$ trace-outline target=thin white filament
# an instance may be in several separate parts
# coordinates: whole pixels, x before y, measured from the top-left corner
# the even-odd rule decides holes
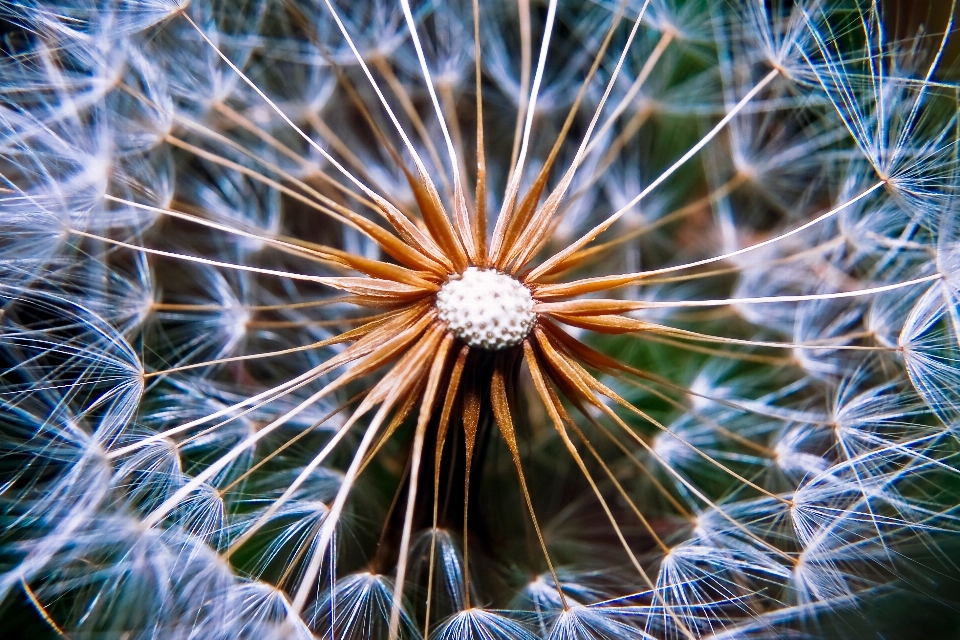
[[[401,0],[401,4],[419,61],[426,85],[438,118],[449,156],[453,173],[455,189],[455,197],[462,197],[462,187],[458,169],[459,163],[446,121],[441,108],[423,51],[422,46],[408,0]],[[475,43],[475,47],[479,47],[479,43]]]
[[[755,297],[751,298],[734,298],[710,300],[697,300],[662,302],[652,302],[644,303],[645,307],[654,308],[699,307],[724,306],[734,304],[754,304],[792,302],[799,302],[856,297],[877,294],[925,283],[944,278],[942,273],[936,273],[931,275],[897,283],[870,288],[832,293],[784,296]]]
[[[333,504],[323,523],[318,544],[295,595],[290,610],[290,615],[295,616],[299,614],[314,587],[314,581],[320,570],[325,552],[335,531],[336,526],[361,465],[379,428],[396,401],[396,394],[386,399],[368,427],[354,455],[350,465],[344,476]]]
[[[148,437],[133,444],[111,451],[106,454],[107,459],[113,459],[154,443],[166,438],[188,430],[225,415],[244,406],[257,403],[262,399],[276,393],[275,397],[267,401],[268,403],[295,385],[308,382],[321,372],[327,363],[322,363],[293,379],[229,406],[203,417],[176,427]],[[235,419],[245,414],[241,414],[230,419]]]
[[[414,160],[422,179],[429,181],[429,176],[420,157],[382,92],[380,88],[359,52],[337,13],[330,0],[325,0],[326,5],[342,34],[379,99],[387,114]],[[432,83],[428,83],[432,94]],[[415,40],[416,32],[411,29]],[[433,186],[431,181],[430,186]]]
[[[144,247],[104,237],[74,229],[69,229],[70,233],[144,253],[218,267],[286,278],[313,282],[330,286],[330,278],[318,276],[313,276],[283,271],[224,262],[205,258]]]
[[[711,131],[629,202],[599,225],[561,252],[532,271],[528,278],[534,280],[543,274],[562,259],[576,251],[593,239],[596,235],[611,225],[666,180],[684,164],[717,136],[734,117],[762,90],[780,74],[780,69],[773,69],[738,102]]]
[[[291,498],[294,493],[310,476],[332,451],[339,442],[343,439],[359,418],[363,416],[368,411],[368,407],[361,406],[350,417],[324,447],[310,462],[293,481],[279,498],[273,501],[270,505],[244,533],[231,543],[227,551],[228,554],[240,546],[256,533],[270,518],[284,504]]]
[[[262,99],[266,102],[274,112],[312,147],[334,166],[349,180],[375,201],[382,204],[386,204],[387,200],[378,194],[358,179],[301,129],[254,83],[232,62],[186,14],[180,14],[195,28],[201,37],[234,72]]]
[[[104,199],[136,208],[161,214],[187,221],[231,234],[256,240],[275,246],[291,250],[305,257],[308,256],[321,259],[336,265],[333,261],[318,256],[312,251],[300,246],[263,235],[245,231],[203,218],[175,210],[155,207],[131,201],[105,194]]]
[[[494,237],[499,237],[507,222],[508,212],[512,209],[521,178],[521,174],[529,144],[529,140],[532,128],[538,94],[545,66],[549,43],[553,28],[557,5],[557,0],[550,0],[544,33],[534,79],[528,104],[520,152],[515,165],[511,172],[512,178],[506,193],[497,222]],[[500,246],[492,247],[493,251],[499,251]]]
[[[557,202],[557,206],[569,187],[585,155],[595,127],[612,89],[620,73],[626,57],[633,42],[647,8],[651,0],[645,0],[637,18],[630,32],[614,70],[608,82],[571,165],[563,177],[550,199]],[[522,263],[529,259],[531,252],[536,250],[539,243],[528,242],[529,236],[526,232],[518,243],[522,249],[518,261]],[[530,234],[538,234],[538,229],[527,229]]]
[[[604,135],[614,124],[640,90],[648,78],[654,67],[674,37],[673,31],[665,31],[628,91],[613,110],[600,129],[597,138],[587,147],[587,153],[593,150],[599,143]]]
[[[624,277],[631,279],[624,285],[641,279],[710,264],[748,253],[780,241],[805,230],[833,216],[866,197],[884,185],[887,181],[881,180],[856,196],[808,222],[782,234],[756,244],[723,254],[702,260],[684,264],[631,274]],[[601,280],[604,278],[597,278],[593,280]]]
[[[180,501],[222,470],[245,451],[265,437],[314,404],[325,395],[341,384],[341,379],[337,379],[321,389],[289,411],[246,438],[179,489],[146,517],[143,522],[145,527],[152,527],[156,525],[172,510],[178,505]]]

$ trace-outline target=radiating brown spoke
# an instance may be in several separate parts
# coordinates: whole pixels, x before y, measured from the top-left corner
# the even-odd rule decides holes
[[[226,486],[219,490],[220,495],[226,494],[243,481],[297,442],[312,434],[314,430],[355,402],[364,396],[366,392],[359,392],[333,409],[311,425],[270,452],[259,461],[244,472]]]
[[[453,345],[453,336],[447,332],[437,349],[429,368],[419,416],[412,447],[407,505],[402,532],[389,624],[389,639],[396,640],[399,628],[400,604],[405,580],[413,516],[416,498],[421,456],[427,427],[433,414],[434,406],[443,373],[446,367],[447,357]]]
[[[435,452],[432,525],[427,593],[423,638],[429,637],[431,601],[435,563],[436,532],[438,525],[438,509],[441,463],[442,453],[446,440],[449,422],[460,384],[465,365],[470,351],[469,347],[463,346],[459,352],[453,365],[448,386],[439,419]],[[469,577],[465,568],[464,580],[465,600],[467,608],[470,609],[470,586]],[[464,549],[465,567],[468,552],[465,544]]]
[[[640,282],[645,278],[701,266],[725,260],[769,246],[808,229],[834,216],[873,193],[884,185],[886,181],[879,181],[845,202],[801,225],[774,237],[740,249],[709,258],[674,266],[630,274],[585,279],[562,285],[549,285],[539,288],[541,294],[548,292],[552,295],[565,295],[557,292],[565,288],[578,293],[568,295],[576,295],[607,290]],[[540,276],[549,274],[561,268],[569,257],[577,252],[590,241],[613,224],[619,218],[616,214],[597,227],[583,238],[532,271],[529,275],[530,280],[537,281]],[[625,212],[629,208],[625,207],[620,210]]]
[[[496,422],[511,454],[525,502],[543,554],[560,600],[564,610],[569,608],[559,580],[545,543],[533,506],[524,475],[515,433],[511,411],[508,400],[502,368],[496,367],[491,382],[491,403]]]
[[[645,188],[642,192],[627,204],[573,243],[531,271],[529,277],[531,281],[537,281],[539,277],[553,272],[562,267],[567,259],[585,246],[606,230],[626,212],[633,208],[641,199],[650,193],[666,180],[713,139],[752,99],[780,74],[779,69],[773,69],[742,98],[724,117],[715,127]]]
[[[533,378],[534,383],[559,435],[600,503],[615,532],[622,547],[630,559],[631,563],[652,592],[659,598],[656,586],[642,566],[627,542],[614,516],[564,427],[564,423],[571,422],[554,391],[549,387],[541,371],[532,342],[528,340],[524,342],[525,358]],[[693,640],[694,636],[687,626],[679,617],[670,612],[672,618],[686,637]],[[653,531],[649,529],[662,548],[667,549]],[[572,397],[578,397],[585,390],[577,389]],[[664,610],[669,611],[667,603],[663,602]],[[564,378],[565,383],[572,383],[570,379]],[[640,519],[646,524],[641,514]]]

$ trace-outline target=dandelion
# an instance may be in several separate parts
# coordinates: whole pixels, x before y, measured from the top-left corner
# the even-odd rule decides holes
[[[60,636],[126,638],[677,638],[818,635],[893,595],[942,590],[958,525],[956,518],[960,269],[956,219],[958,98],[945,55],[952,27],[895,40],[877,4],[830,2],[425,2],[252,0],[234,3],[146,1],[0,4],[11,25],[0,70],[0,294],[3,556],[0,597]]]

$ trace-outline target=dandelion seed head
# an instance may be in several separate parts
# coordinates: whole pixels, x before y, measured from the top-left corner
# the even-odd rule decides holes
[[[881,598],[917,584],[925,593],[947,594],[956,543],[960,390],[959,86],[945,30],[901,39],[876,4],[850,0],[506,2],[346,0],[232,3],[170,0],[0,0],[0,13],[15,29],[0,41],[0,453],[4,462],[0,618],[26,601],[59,636],[385,640],[587,640],[799,637],[869,613]]]
[[[517,345],[527,336],[534,324],[536,317],[533,311],[533,299],[529,290],[514,278],[494,270],[483,270],[470,266],[459,278],[452,278],[443,285],[436,298],[436,306],[440,319],[446,323],[455,336],[473,347],[489,350],[500,350]]]

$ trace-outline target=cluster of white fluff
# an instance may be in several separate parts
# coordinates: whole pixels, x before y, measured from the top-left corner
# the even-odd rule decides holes
[[[7,612],[72,638],[150,639],[388,638],[396,560],[380,546],[406,473],[406,425],[372,454],[323,558],[317,541],[359,437],[339,429],[357,388],[315,403],[309,399],[330,378],[310,376],[344,347],[323,342],[350,327],[363,311],[316,281],[330,270],[284,250],[282,243],[321,244],[368,258],[384,258],[368,236],[313,206],[318,200],[369,212],[345,169],[408,211],[418,202],[391,153],[400,140],[375,91],[380,91],[447,198],[452,170],[476,178],[474,54],[481,50],[490,230],[519,155],[526,158],[525,189],[549,156],[613,20],[624,14],[570,122],[550,184],[579,164],[543,255],[560,250],[615,211],[622,214],[567,278],[643,273],[615,295],[648,303],[633,316],[671,330],[584,340],[645,377],[607,376],[605,382],[647,415],[623,413],[637,438],[612,434],[597,416],[577,421],[581,454],[624,531],[620,541],[528,388],[517,389],[520,451],[559,586],[539,556],[508,453],[495,437],[477,442],[467,582],[460,519],[414,533],[398,631],[403,639],[827,637],[882,632],[877,606],[908,617],[895,603],[950,597],[958,529],[960,397],[960,120],[943,25],[896,35],[875,3],[853,1],[480,0],[480,43],[474,42],[472,1],[414,2],[411,10],[447,127],[436,116],[400,0],[0,0],[9,28],[0,47],[0,588]],[[524,307],[518,330],[491,337],[456,328],[466,343],[490,349],[516,344],[530,331],[530,293],[517,283]],[[311,563],[323,563],[304,607],[292,604]],[[450,167],[443,134],[466,151],[461,168]],[[438,295],[440,314],[457,285],[486,272],[470,270]],[[602,103],[589,145],[578,144]],[[620,58],[640,12],[637,34]]]

